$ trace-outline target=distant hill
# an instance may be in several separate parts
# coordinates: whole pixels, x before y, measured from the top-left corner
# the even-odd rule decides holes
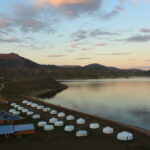
[[[0,76],[4,76],[16,78],[21,77],[30,77],[41,76],[39,77],[45,76],[49,76],[58,79],[79,79],[98,78],[109,78],[128,77],[126,78],[133,76],[150,76],[150,73],[142,70],[136,69],[123,69],[112,67],[106,66],[99,64],[96,63],[87,65],[82,67],[83,66],[73,65],[58,66],[54,65],[42,65],[25,58],[18,55],[19,54],[12,53],[10,54],[0,54]]]
[[[19,67],[24,67],[35,68],[40,66],[40,65],[32,61],[19,56],[20,55],[13,53],[9,53],[11,54],[0,54],[0,67],[17,67],[21,66]]]

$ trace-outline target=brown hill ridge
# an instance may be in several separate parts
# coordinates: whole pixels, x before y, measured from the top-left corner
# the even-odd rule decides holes
[[[14,53],[7,54],[1,53],[0,54],[0,59],[4,59],[15,60],[20,60],[21,59],[19,55]]]

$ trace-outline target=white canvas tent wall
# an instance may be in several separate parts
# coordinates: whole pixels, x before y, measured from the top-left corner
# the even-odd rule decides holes
[[[65,113],[64,112],[60,112],[59,114],[58,112],[58,117],[65,117]]]
[[[85,124],[86,123],[85,119],[81,118],[80,118],[78,119],[77,120],[77,124]]]
[[[45,131],[50,131],[54,130],[54,126],[52,125],[45,125],[44,128]]]
[[[49,118],[49,123],[52,123],[53,124],[58,121],[58,119],[54,117],[50,119]]]
[[[122,132],[117,134],[117,139],[123,141],[128,141],[133,140],[133,134],[129,132],[125,131]]]
[[[39,127],[43,127],[48,124],[47,123],[46,121],[39,121],[38,124]]]
[[[64,122],[62,121],[56,121],[54,124],[55,126],[60,127],[64,125]]]
[[[66,120],[70,121],[75,119],[76,118],[72,115],[68,115],[66,118]]]
[[[79,137],[83,137],[88,135],[88,132],[85,130],[80,130],[76,132],[76,136]]]
[[[105,134],[110,134],[114,133],[114,129],[110,127],[107,127],[103,128],[102,132]]]
[[[36,114],[31,117],[34,119],[40,119],[40,115],[38,114]]]
[[[90,129],[96,129],[100,128],[100,127],[99,123],[90,123]]]
[[[71,132],[75,130],[75,127],[72,125],[66,125],[64,128],[65,131],[70,132]]]
[[[57,114],[57,111],[56,110],[52,110],[50,113],[50,114],[54,114],[52,115]]]

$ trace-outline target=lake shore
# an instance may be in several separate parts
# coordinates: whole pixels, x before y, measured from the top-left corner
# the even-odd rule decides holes
[[[78,149],[83,150],[89,150],[94,148],[94,150],[98,150],[102,148],[103,146],[103,150],[121,150],[119,149],[126,150],[149,150],[150,147],[149,142],[150,138],[150,134],[148,131],[114,121],[109,120],[104,118],[96,117],[91,115],[76,111],[72,110],[56,105],[45,102],[39,99],[34,97],[25,96],[21,96],[11,101],[8,102],[14,102],[14,101],[18,104],[25,106],[26,105],[22,104],[22,100],[25,99],[45,106],[46,107],[52,107],[50,108],[55,109],[59,112],[62,111],[66,113],[68,116],[68,114],[72,114],[77,118],[78,118],[82,117],[86,119],[86,125],[79,125],[81,126],[76,125],[75,121],[71,121],[69,124],[74,124],[78,129],[84,129],[88,131],[89,135],[86,137],[82,138],[78,138],[75,136],[75,132],[71,133],[66,133],[63,128],[64,127],[57,127],[54,131],[50,132],[46,132],[39,128],[37,127],[36,135],[27,136],[20,139],[8,139],[4,140],[6,141],[0,142],[1,147],[5,149],[10,148],[10,143],[13,143],[15,150],[19,150],[22,147],[23,150],[27,148],[35,148],[39,150],[43,147],[43,148],[47,148],[51,147],[54,150],[60,149],[65,150],[70,150],[70,149],[74,150]],[[116,138],[117,133],[118,133],[125,130],[130,132],[134,134],[134,139],[135,140],[126,142],[120,141],[119,142]],[[41,115],[42,116],[42,120],[46,120],[47,122],[50,117],[57,117],[57,115],[51,115],[35,109],[28,106],[26,106],[29,109]],[[106,135],[102,133],[102,128],[108,126],[110,126],[114,128],[115,131],[114,134],[108,135]],[[92,122],[99,122],[100,124],[100,129],[96,130],[93,130],[93,131],[89,129],[89,123]],[[37,122],[31,119],[30,117],[25,116],[28,122],[34,122],[37,126]],[[65,118],[61,118],[67,125],[68,123]],[[5,109],[7,112],[9,108],[11,107],[7,105]]]
[[[150,132],[146,130],[137,127],[131,126],[115,121],[99,117],[94,116],[81,112],[65,108],[60,106],[45,102],[35,96],[39,95],[54,96],[54,91],[58,93],[60,89],[46,90],[41,90],[34,93],[34,95],[26,95],[22,94],[17,96],[12,99],[6,99],[9,103],[14,102],[28,108],[28,109],[33,111],[41,115],[43,120],[47,121],[52,117],[57,117],[57,115],[50,115],[50,113],[45,113],[30,107],[22,104],[22,100],[25,99],[45,106],[46,107],[50,107],[57,110],[59,112],[64,111],[67,115],[71,114],[78,118],[82,117],[86,119],[86,125],[77,125],[75,121],[68,122],[65,118],[60,118],[67,124],[72,124],[76,126],[76,129],[84,129],[88,131],[89,135],[83,138],[78,138],[75,136],[75,132],[69,133],[65,132],[63,127],[57,128],[51,132],[46,132],[42,129],[37,126],[37,121],[36,121],[25,115],[23,115],[26,119],[27,122],[32,122],[36,125],[36,134],[30,136],[26,136],[20,139],[15,138],[5,139],[0,142],[1,147],[6,150],[11,148],[11,144],[12,142],[15,150],[19,150],[20,148],[24,150],[28,148],[29,149],[33,149],[40,150],[43,148],[50,148],[54,150],[78,150],[100,150],[101,148],[104,150],[121,150],[119,149],[126,150],[149,150],[150,148],[149,139],[150,141]],[[122,131],[128,131],[134,134],[134,140],[126,142],[116,140],[117,133]],[[114,128],[114,134],[106,135],[102,133],[102,128],[107,126],[111,126],[110,127]],[[100,129],[91,131],[89,128],[89,123],[96,122],[100,123]],[[3,105],[0,109],[7,111],[10,109],[10,105]]]

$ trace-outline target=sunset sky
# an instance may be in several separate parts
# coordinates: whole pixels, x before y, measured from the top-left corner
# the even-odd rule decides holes
[[[86,65],[92,63],[97,63],[109,66],[113,66],[123,68],[150,68],[150,0],[0,0],[0,53],[8,53],[13,52],[37,62],[43,64],[70,65]]]

